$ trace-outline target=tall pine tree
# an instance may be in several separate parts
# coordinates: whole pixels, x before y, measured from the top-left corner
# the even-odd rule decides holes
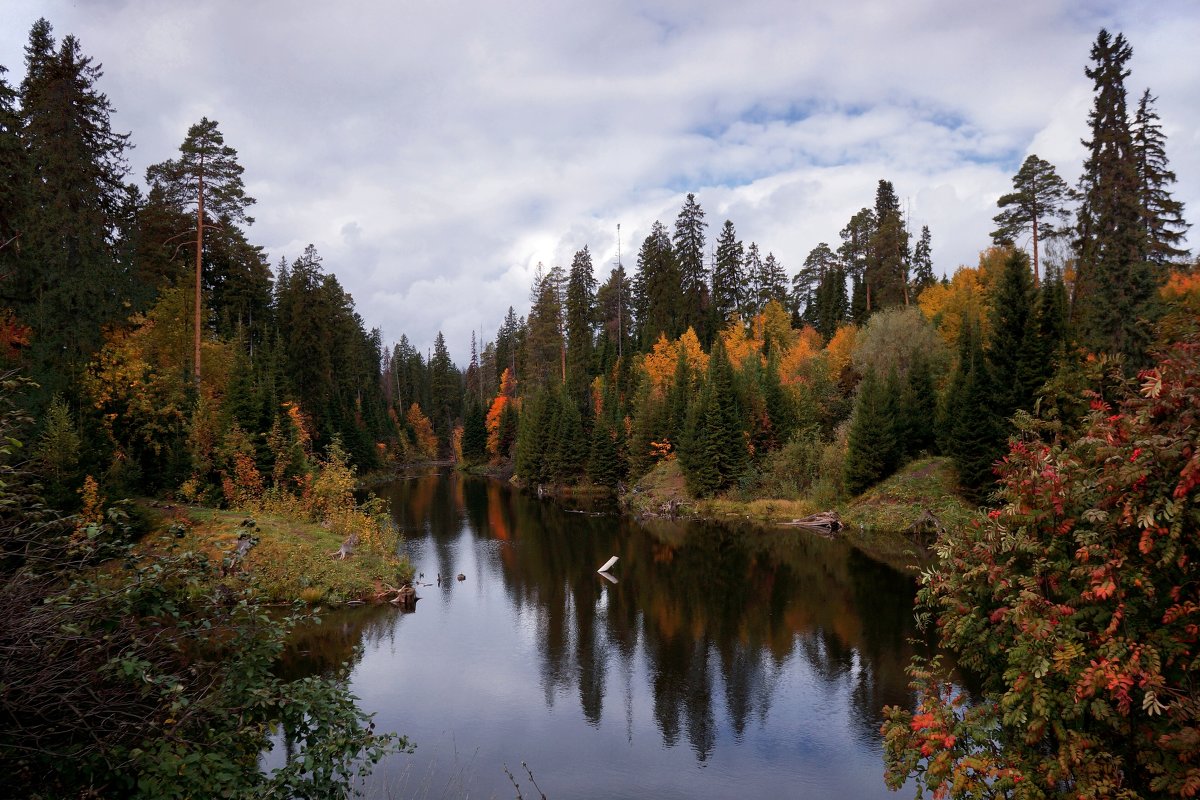
[[[1162,274],[1167,264],[1186,260],[1189,251],[1181,247],[1189,225],[1183,220],[1183,203],[1172,196],[1169,188],[1177,178],[1168,165],[1165,137],[1153,104],[1157,99],[1146,89],[1139,101],[1132,129],[1133,145],[1141,207],[1147,240],[1147,258]]]

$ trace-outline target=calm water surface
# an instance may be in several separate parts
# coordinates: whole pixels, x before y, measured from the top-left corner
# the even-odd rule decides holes
[[[548,798],[895,797],[883,787],[879,727],[883,705],[910,702],[904,670],[911,652],[913,581],[842,543],[797,530],[763,530],[695,523],[637,523],[611,515],[573,513],[489,482],[443,473],[404,479],[382,490],[406,536],[405,551],[420,574],[416,612],[404,613],[387,605],[325,614],[322,624],[302,631],[287,666],[293,672],[321,670],[352,658],[351,687],[381,729],[399,731],[418,745],[414,754],[395,756],[379,765],[365,790],[369,797],[515,797],[504,767],[514,772],[525,798],[539,797],[520,763],[526,762]],[[620,557],[612,584],[595,572],[613,554]]]

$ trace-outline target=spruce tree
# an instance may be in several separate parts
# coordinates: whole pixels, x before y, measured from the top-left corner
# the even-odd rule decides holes
[[[1065,221],[1069,212],[1065,205],[1073,196],[1069,186],[1059,177],[1052,164],[1031,153],[1026,159],[1012,180],[1014,191],[999,198],[997,204],[1001,211],[993,218],[998,228],[991,235],[995,243],[1015,245],[1018,239],[1026,230],[1030,231],[1033,257],[1034,286],[1039,284],[1039,242],[1062,232],[1054,220]]]
[[[851,495],[857,495],[889,475],[896,465],[898,444],[895,427],[895,402],[888,391],[895,386],[895,379],[881,379],[874,368],[868,368],[858,389],[858,394],[850,424],[844,472],[845,487]]]
[[[726,220],[718,237],[712,273],[712,323],[710,330],[715,332],[721,329],[742,307],[742,296],[744,285],[743,267],[744,251],[742,242],[738,240],[734,226],[730,220]]]
[[[757,243],[751,242],[746,251],[745,268],[743,274],[744,282],[740,312],[743,321],[749,321],[763,309],[760,303],[763,285],[763,261]]]
[[[1157,99],[1146,89],[1139,101],[1132,129],[1134,154],[1144,226],[1147,238],[1147,258],[1158,269],[1161,278],[1167,264],[1180,262],[1187,259],[1189,252],[1180,246],[1190,225],[1183,220],[1183,203],[1172,196],[1169,188],[1177,178],[1168,165],[1165,136],[1153,105]]]
[[[896,434],[899,454],[903,458],[917,457],[924,452],[932,453],[935,449],[936,439],[937,394],[930,360],[921,352],[915,352],[904,380],[897,401],[897,415]]]
[[[993,465],[1003,452],[1004,433],[995,406],[995,385],[991,378],[976,325],[964,317],[960,341],[959,358],[940,409],[939,418],[940,445],[943,452],[954,460],[961,488],[973,499],[983,499],[993,481]]]
[[[910,301],[908,289],[908,238],[898,198],[890,181],[880,180],[877,188],[874,214],[875,226],[869,238],[868,255],[865,277],[866,299],[868,313],[902,304],[907,306]]]
[[[575,254],[568,276],[565,303],[565,322],[567,342],[566,358],[569,392],[575,404],[581,409],[587,406],[589,399],[588,387],[594,366],[594,356],[596,308],[596,283],[593,273],[591,254],[586,246]]]
[[[1021,373],[1032,365],[1022,364],[1022,356],[1033,353],[1026,343],[1026,339],[1037,334],[1031,330],[1034,296],[1028,258],[1023,252],[1015,249],[1010,251],[1001,274],[993,290],[987,360],[996,388],[996,408],[1001,417],[1009,417],[1018,409],[1030,407],[1033,398],[1028,393],[1028,386]]]
[[[463,417],[462,454],[465,461],[469,464],[476,464],[483,463],[487,457],[487,437],[486,420],[483,408],[476,396],[470,394],[467,399]]]
[[[705,215],[694,194],[689,193],[675,223],[674,236],[672,241],[680,282],[680,295],[676,301],[680,308],[678,326],[681,331],[693,327],[703,343],[711,338],[708,330],[709,282],[708,270],[705,265]]]
[[[55,49],[51,26],[42,18],[32,27],[26,51],[26,74],[20,88],[21,134],[24,145],[24,187],[14,187],[26,199],[16,225],[21,237],[13,243],[16,269],[3,286],[19,318],[34,329],[30,350],[32,373],[46,397],[63,390],[69,398],[89,358],[100,347],[102,327],[125,313],[125,299],[112,289],[123,285],[122,268],[111,245],[112,232],[119,228],[119,213],[124,199],[128,134],[116,134],[111,127],[112,106],[97,85],[103,72],[82,53],[78,41],[68,34]]]
[[[697,496],[709,496],[728,487],[743,474],[747,465],[746,428],[740,399],[737,395],[733,370],[721,338],[716,336],[711,353],[705,387],[689,414],[688,434],[681,463],[689,490]]]
[[[788,281],[786,271],[773,252],[769,252],[763,261],[760,276],[759,296],[757,305],[760,314],[772,300],[787,308],[788,304]]]
[[[1127,114],[1125,85],[1132,49],[1120,33],[1115,38],[1102,29],[1090,52],[1093,65],[1084,72],[1094,83],[1094,104],[1089,116],[1090,139],[1083,142],[1089,153],[1080,182],[1079,253],[1072,318],[1081,344],[1090,351],[1127,353],[1131,367],[1143,363],[1149,336],[1145,320],[1154,318],[1155,272],[1147,258],[1149,246],[1144,220],[1133,141]]]
[[[931,244],[931,234],[928,226],[923,224],[920,236],[913,252],[912,279],[912,294],[914,299],[919,296],[921,292],[937,283],[933,270]]]
[[[632,292],[641,349],[648,351],[661,333],[671,338],[678,336],[685,328],[680,326],[679,300],[682,290],[680,273],[666,228],[657,220],[640,248],[637,263],[638,270],[633,281]]]

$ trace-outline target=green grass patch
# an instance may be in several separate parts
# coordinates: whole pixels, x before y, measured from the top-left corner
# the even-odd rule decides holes
[[[334,604],[371,598],[385,586],[398,586],[413,575],[409,563],[393,553],[379,553],[366,546],[359,546],[351,556],[343,560],[334,557],[342,542],[339,535],[317,524],[298,522],[278,515],[258,514],[251,517],[244,513],[207,508],[188,507],[158,514],[161,523],[141,543],[140,548],[146,555],[172,545],[202,552],[218,564],[237,548],[239,534],[249,530],[258,540],[240,567],[248,573],[252,585],[264,601],[275,603],[303,602]],[[243,525],[252,518],[253,526]]]
[[[927,511],[935,515],[948,530],[965,525],[978,513],[978,509],[960,496],[951,460],[944,457],[929,457],[909,463],[887,479],[838,509],[844,521],[851,525],[869,531],[906,531]]]

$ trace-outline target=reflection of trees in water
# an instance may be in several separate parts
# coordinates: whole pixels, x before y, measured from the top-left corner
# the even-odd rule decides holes
[[[718,732],[716,703],[722,702],[732,733],[739,741],[754,722],[763,726],[784,672],[797,657],[827,691],[848,690],[852,723],[865,735],[875,737],[882,705],[909,701],[904,670],[911,654],[913,581],[862,555],[846,543],[801,532],[685,522],[640,525],[623,519],[565,512],[559,505],[525,497],[497,483],[455,476],[426,476],[397,483],[391,495],[393,512],[405,531],[426,530],[439,571],[446,577],[455,570],[455,546],[462,546],[464,520],[473,538],[497,543],[500,580],[515,612],[535,619],[539,645],[539,671],[547,705],[575,688],[584,718],[591,726],[600,724],[611,675],[624,681],[627,724],[632,725],[629,684],[639,645],[646,659],[655,721],[667,746],[686,739],[700,761],[712,755]],[[594,570],[612,555],[620,556],[617,585],[605,584]],[[349,634],[338,646],[348,655],[353,645]]]
[[[319,625],[308,622],[300,625],[294,630],[282,655],[277,669],[281,677],[290,680],[318,674],[348,674],[349,669],[342,671],[343,665],[354,666],[361,660],[362,644],[394,640],[398,610],[390,605],[373,605],[362,607],[328,611],[319,614]]]

